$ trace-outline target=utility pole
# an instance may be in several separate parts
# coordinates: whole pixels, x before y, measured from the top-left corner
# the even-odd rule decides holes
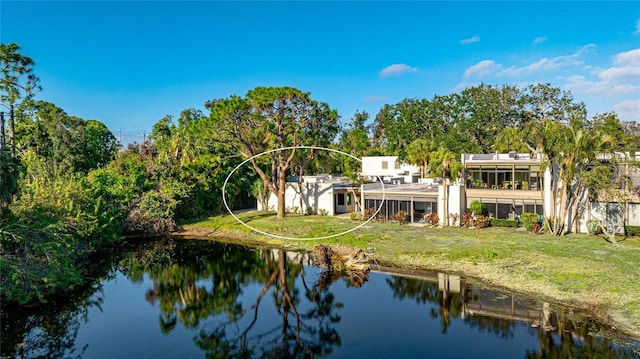
[[[122,146],[122,132],[120,127],[119,130],[118,135],[119,141],[119,145]]]
[[[142,132],[142,141],[139,146],[141,150],[142,150],[144,143],[146,140],[146,134],[144,129]]]

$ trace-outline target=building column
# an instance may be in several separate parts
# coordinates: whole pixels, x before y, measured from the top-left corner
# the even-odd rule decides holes
[[[411,196],[410,207],[410,217],[411,223],[414,223],[414,198],[415,197]]]
[[[360,186],[360,190],[361,202],[360,200],[361,208],[361,213],[362,219],[365,219],[365,214],[366,212],[365,207],[366,209],[365,203],[364,186],[362,183]]]

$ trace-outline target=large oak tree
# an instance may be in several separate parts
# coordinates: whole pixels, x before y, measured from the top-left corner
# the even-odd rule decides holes
[[[208,101],[205,106],[211,111],[208,120],[199,123],[202,131],[213,132],[213,137],[232,146],[246,159],[270,150],[281,150],[273,152],[270,158],[270,169],[260,165],[262,158],[251,158],[251,164],[270,191],[276,195],[278,200],[277,214],[279,219],[285,217],[285,193],[287,172],[292,166],[296,157],[296,149],[285,150],[283,149],[304,145],[308,146],[325,144],[337,135],[339,128],[337,122],[339,117],[336,111],[329,108],[326,103],[320,103],[312,99],[309,93],[290,87],[257,87],[246,94],[244,98],[236,96]]]

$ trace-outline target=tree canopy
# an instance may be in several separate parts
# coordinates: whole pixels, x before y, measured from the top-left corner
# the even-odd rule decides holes
[[[338,133],[338,114],[325,103],[320,103],[312,99],[309,94],[291,87],[258,87],[248,92],[244,98],[236,96],[209,101],[206,105],[210,112],[208,119],[200,124],[200,129],[207,132],[217,141],[227,143],[235,149],[245,158],[253,157],[264,151],[282,149],[271,156],[271,167],[266,169],[261,167],[255,157],[250,161],[254,169],[267,186],[278,198],[278,217],[283,218],[285,214],[285,204],[284,200],[287,172],[292,166],[296,153],[295,149],[285,151],[284,148],[306,145],[322,146],[332,140]]]

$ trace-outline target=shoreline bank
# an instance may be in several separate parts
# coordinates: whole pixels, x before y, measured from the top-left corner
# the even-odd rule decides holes
[[[180,231],[172,236],[196,239],[210,239],[252,246],[278,247],[290,250],[310,250],[317,243],[340,243],[375,251],[371,257],[382,265],[405,271],[438,271],[470,278],[494,287],[559,305],[575,308],[588,313],[620,334],[640,339],[640,282],[640,240],[634,239],[625,241],[622,248],[614,248],[595,236],[573,235],[566,237],[557,237],[524,233],[513,229],[493,228],[474,230],[463,228],[428,228],[417,226],[404,226],[388,223],[372,223],[357,235],[347,235],[323,241],[301,241],[273,238],[253,233],[223,215],[184,225]],[[319,221],[327,228],[336,227],[346,220],[323,216]],[[254,219],[254,225],[263,224]]]

